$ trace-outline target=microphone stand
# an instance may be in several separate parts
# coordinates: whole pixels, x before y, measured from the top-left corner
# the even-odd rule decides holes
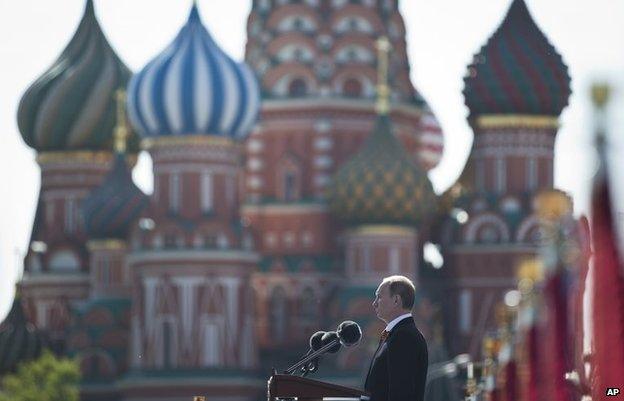
[[[334,339],[329,343],[305,357],[298,362],[287,369],[283,373],[292,375],[296,370],[303,366],[307,365],[307,363],[311,361],[317,357],[323,354],[336,345],[340,343],[340,339]]]

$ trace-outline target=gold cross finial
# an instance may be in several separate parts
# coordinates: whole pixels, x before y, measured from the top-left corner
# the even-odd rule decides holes
[[[609,100],[610,94],[610,86],[605,83],[597,83],[591,86],[591,90],[592,100],[594,104],[597,108],[602,109],[606,105]]]
[[[115,152],[120,153],[125,153],[127,146],[127,140],[129,135],[129,131],[127,123],[125,110],[126,98],[126,92],[122,89],[118,89],[115,94],[116,98],[117,111],[116,120],[116,125],[114,131],[114,148]]]
[[[389,53],[391,49],[391,45],[386,36],[383,36],[376,41],[377,55],[377,95],[376,110],[378,114],[383,115],[387,114],[389,112],[390,104],[390,89],[388,83],[388,65]]]

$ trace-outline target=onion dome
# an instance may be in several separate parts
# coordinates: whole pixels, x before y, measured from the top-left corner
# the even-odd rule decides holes
[[[418,153],[418,157],[421,164],[428,170],[434,168],[440,161],[442,157],[444,148],[444,139],[442,129],[437,119],[431,109],[427,105],[423,109],[419,123],[420,138],[419,136],[420,147]]]
[[[25,361],[35,359],[41,354],[44,343],[43,338],[33,325],[27,320],[18,294],[13,302],[12,308],[7,317],[0,325],[0,377],[5,373],[14,371],[19,363]]]
[[[83,17],[72,39],[52,66],[27,89],[20,102],[17,116],[19,129],[24,140],[28,145],[38,151],[89,150],[94,151],[111,149],[112,133],[115,123],[114,91],[119,87],[127,84],[131,74],[128,69],[115,53],[106,39],[95,16],[92,0],[87,0]],[[133,148],[137,148],[136,139]]]
[[[392,132],[391,121],[387,115],[379,115],[374,130],[359,152],[338,170],[329,187],[329,200],[330,208],[337,217],[351,224],[392,224],[413,225],[422,221],[427,214],[434,211],[436,199],[432,186],[426,175],[409,157]]]
[[[87,235],[92,239],[125,239],[131,225],[147,204],[148,198],[133,182],[124,154],[117,153],[112,168],[101,185],[93,190],[85,200],[83,204],[83,210]]]
[[[130,120],[143,136],[150,137],[173,135],[196,135],[201,134],[240,138],[249,133],[258,115],[260,94],[256,79],[250,68],[245,63],[236,63],[220,49],[202,23],[196,5],[194,4],[187,22],[172,43],[131,79],[128,91],[128,105]]]
[[[125,95],[121,91],[118,95],[118,120],[120,124],[115,131],[115,144],[116,156],[112,168],[100,186],[94,189],[84,201],[83,206],[84,219],[87,233],[91,239],[125,239],[131,225],[136,219],[147,204],[148,198],[133,182],[130,170],[126,162],[125,151],[125,141],[129,132],[125,124],[124,106],[125,102]]]
[[[558,116],[567,104],[571,92],[569,72],[560,55],[534,22],[523,0],[514,0],[503,22],[476,56],[468,69],[464,90],[465,102],[472,116],[486,114],[517,114]]]

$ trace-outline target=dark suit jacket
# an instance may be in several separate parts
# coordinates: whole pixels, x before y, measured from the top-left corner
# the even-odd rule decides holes
[[[379,346],[371,363],[365,384],[365,390],[371,394],[371,401],[423,401],[424,396],[428,363],[428,355],[426,342],[420,331],[416,328],[413,318],[404,318],[390,332],[385,342]]]

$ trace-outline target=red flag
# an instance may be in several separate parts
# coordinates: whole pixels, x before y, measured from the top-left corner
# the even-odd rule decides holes
[[[572,204],[569,196],[558,190],[544,192],[539,197],[537,202],[540,206],[538,210],[543,220],[543,227],[545,240],[542,249],[543,272],[545,276],[541,290],[539,337],[539,359],[541,370],[538,391],[540,399],[552,401],[569,401],[571,397],[570,388],[565,379],[566,373],[570,370],[571,364],[569,341],[569,302],[571,298],[571,277],[575,267],[574,255],[578,253],[576,246],[572,246],[572,236],[574,224],[572,213]]]
[[[589,395],[589,379],[585,371],[585,356],[587,351],[585,348],[585,341],[590,335],[586,329],[586,323],[591,317],[590,311],[585,309],[584,302],[586,291],[586,285],[589,268],[589,262],[591,255],[591,245],[589,221],[585,215],[580,217],[577,228],[580,252],[578,264],[579,268],[574,282],[573,295],[569,315],[571,316],[569,341],[571,349],[572,363],[572,375],[576,374],[578,381],[571,378],[571,382],[576,392],[580,395]]]
[[[624,379],[624,281],[622,276],[621,261],[617,249],[613,215],[610,198],[610,192],[606,162],[604,155],[604,144],[599,143],[601,160],[601,166],[595,179],[592,197],[592,213],[591,236],[593,248],[593,257],[590,265],[589,278],[587,285],[590,289],[590,298],[592,314],[591,329],[592,396],[593,400],[603,400],[607,387],[621,387]]]

